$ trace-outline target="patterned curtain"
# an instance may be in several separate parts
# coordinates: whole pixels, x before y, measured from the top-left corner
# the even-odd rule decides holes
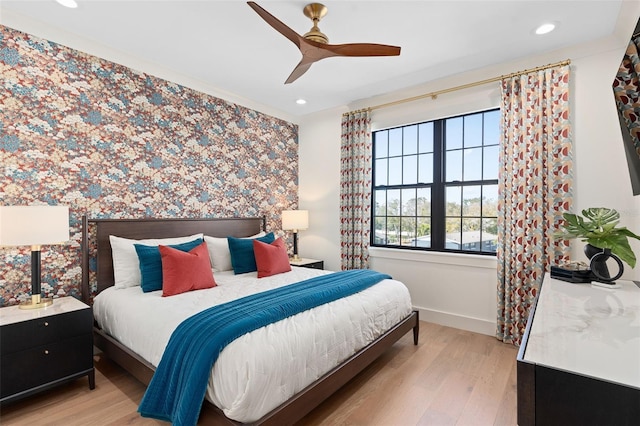
[[[504,342],[519,345],[525,328],[529,312],[545,273],[552,264],[559,264],[569,260],[569,242],[560,240],[554,240],[552,236],[562,222],[562,213],[570,210],[572,205],[572,145],[570,137],[569,108],[569,66],[561,66],[502,80],[502,144],[500,152],[500,164],[498,218],[498,295],[497,338]]]
[[[341,269],[368,269],[370,228],[372,179],[371,114],[369,110],[351,112],[343,115],[342,121],[341,144],[340,212],[341,232]]]

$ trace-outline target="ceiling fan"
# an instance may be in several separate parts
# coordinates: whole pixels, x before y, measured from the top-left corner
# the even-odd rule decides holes
[[[305,15],[313,21],[313,28],[303,36],[298,34],[264,9],[254,2],[248,1],[248,5],[270,25],[296,45],[302,54],[302,59],[285,82],[285,84],[291,83],[304,74],[314,62],[330,57],[339,56],[364,57],[373,56],[399,56],[401,48],[396,46],[367,43],[337,44],[328,44],[328,37],[319,30],[318,23],[327,13],[327,9],[324,5],[317,3],[312,3],[305,6],[303,11]]]

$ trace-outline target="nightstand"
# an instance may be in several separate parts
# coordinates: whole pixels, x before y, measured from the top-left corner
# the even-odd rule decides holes
[[[55,298],[53,305],[41,309],[29,310],[22,310],[15,306],[0,308],[0,403],[11,401],[33,394],[72,379],[84,376],[88,376],[90,390],[95,388],[95,375],[93,363],[93,321],[92,308],[73,297]]]
[[[309,268],[314,269],[320,269],[320,270],[324,269],[324,261],[320,260],[304,258],[300,258],[299,260],[295,261],[292,259],[290,259],[290,264],[293,266]]]

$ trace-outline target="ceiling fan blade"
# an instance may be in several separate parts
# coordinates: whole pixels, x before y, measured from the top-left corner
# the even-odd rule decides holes
[[[303,38],[300,42],[300,50],[303,56],[302,60],[296,67],[284,84],[288,84],[294,81],[306,72],[314,62],[330,57],[341,56],[361,57],[366,56],[396,56],[400,54],[400,47],[386,45],[362,43],[333,45],[320,43],[309,40]]]
[[[303,75],[305,73],[306,73],[311,66],[314,61],[310,62],[306,61],[304,57],[303,59],[296,67],[285,82],[285,84],[289,84],[293,82]]]
[[[293,30],[279,20],[257,4],[252,1],[246,3],[266,22],[275,29],[299,47],[300,47],[300,42],[303,37],[298,34]]]
[[[327,44],[320,47],[331,52],[337,56],[350,56],[354,57],[373,56],[400,56],[401,47],[396,46],[367,43],[353,43],[351,44],[337,44],[335,45]]]

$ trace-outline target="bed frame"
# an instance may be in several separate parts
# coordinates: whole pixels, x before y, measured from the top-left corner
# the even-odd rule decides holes
[[[199,233],[215,237],[244,237],[256,234],[266,229],[266,218],[165,219],[88,219],[83,215],[82,222],[82,298],[88,304],[92,305],[92,297],[89,279],[90,245],[90,225],[96,229],[92,234],[92,243],[96,244],[97,280],[97,294],[114,284],[112,256],[109,235],[113,235],[133,239],[177,237]],[[414,344],[418,345],[419,313],[416,310],[377,339],[253,424],[266,425],[283,425],[292,424],[302,418],[374,361],[380,355],[408,332],[413,330]],[[154,367],[94,324],[94,345],[110,358],[144,384],[149,384],[154,372]],[[228,419],[218,408],[214,406],[215,419],[206,418],[216,424],[236,425],[240,423]]]

